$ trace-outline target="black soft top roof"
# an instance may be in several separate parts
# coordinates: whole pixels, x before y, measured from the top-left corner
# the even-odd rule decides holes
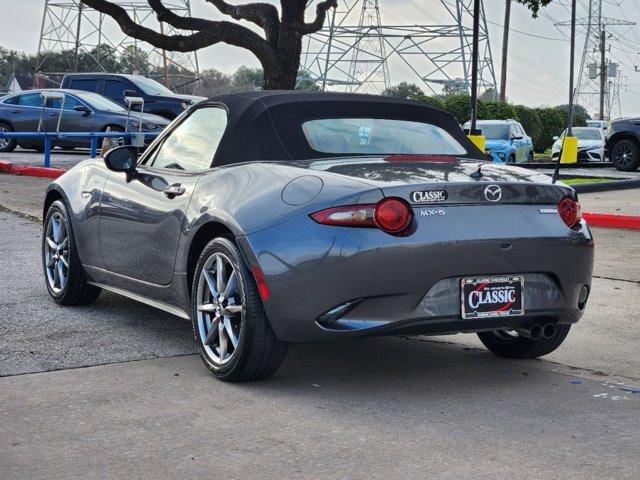
[[[484,156],[468,139],[452,116],[441,110],[418,102],[387,97],[371,95],[319,92],[285,91],[259,91],[239,94],[233,94],[215,97],[204,103],[222,104],[228,109],[229,115],[227,130],[216,154],[214,165],[223,165],[247,161],[270,160],[300,160],[342,156],[318,152],[311,148],[302,131],[302,124],[308,120],[327,118],[384,118],[427,122],[445,129],[468,151],[467,157],[480,159]]]

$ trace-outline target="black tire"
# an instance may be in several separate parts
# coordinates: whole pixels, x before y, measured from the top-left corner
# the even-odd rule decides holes
[[[515,164],[516,162],[516,158],[515,154],[511,153],[508,158],[507,163],[511,164]]]
[[[17,141],[15,138],[5,139],[0,139],[0,152],[5,153],[12,152],[17,146]],[[0,122],[0,131],[5,132],[14,132],[12,126],[4,122]]]
[[[623,139],[616,142],[612,147],[610,153],[610,158],[615,168],[620,171],[630,172],[637,170],[640,165],[640,149],[636,141],[629,139]]]
[[[200,255],[196,265],[192,287],[192,325],[201,358],[205,364],[218,379],[229,382],[239,382],[259,380],[271,376],[280,366],[287,351],[287,344],[277,338],[268,321],[254,277],[246,265],[237,246],[227,238],[219,237],[209,242]],[[220,253],[230,260],[231,264],[238,276],[238,284],[237,291],[241,297],[243,306],[237,345],[230,359],[223,363],[218,362],[207,353],[202,339],[198,322],[197,295],[201,274],[208,259],[216,253]]]
[[[477,333],[480,339],[487,349],[498,356],[516,359],[531,359],[546,355],[554,351],[560,346],[567,336],[570,330],[571,325],[565,324],[563,325],[557,325],[555,335],[550,338],[542,338],[535,340],[520,336],[511,338],[505,335],[495,332],[485,332]]]
[[[533,151],[530,151],[527,157],[527,161],[530,163],[534,161],[534,155]]]
[[[86,305],[94,302],[100,295],[101,289],[88,283],[83,267],[78,256],[74,235],[67,209],[63,201],[57,200],[49,207],[43,223],[42,252],[43,271],[48,292],[56,303],[67,306],[76,305]],[[57,213],[64,223],[68,241],[66,258],[68,263],[66,278],[66,282],[62,288],[57,291],[51,286],[48,276],[46,251],[45,246],[47,239],[47,228],[51,219]]]

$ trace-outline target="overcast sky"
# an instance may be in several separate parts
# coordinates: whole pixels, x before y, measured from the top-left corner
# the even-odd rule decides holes
[[[558,104],[567,102],[569,45],[564,36],[569,34],[569,27],[555,27],[554,22],[570,19],[569,0],[553,0],[552,4],[544,9],[538,19],[532,19],[530,13],[522,5],[512,4],[510,53],[507,95],[510,101],[533,106]],[[33,53],[37,50],[38,37],[42,16],[44,0],[0,0],[0,46]],[[612,27],[614,36],[611,40],[611,59],[620,63],[622,77],[629,86],[621,90],[622,115],[640,114],[640,72],[635,72],[640,41],[638,26]],[[450,22],[439,0],[380,0],[382,23],[432,24],[437,20]],[[203,49],[199,54],[201,68],[213,67],[229,73],[240,65],[258,66],[258,62],[249,52],[223,44]],[[484,0],[497,80],[499,82],[504,0]],[[640,0],[603,0],[604,16],[640,22]],[[193,15],[211,18],[217,16],[214,8],[201,0],[191,0]],[[396,60],[390,63],[392,84],[403,80],[416,81]],[[586,16],[585,6],[589,0],[579,0],[578,17]],[[585,36],[581,34],[578,38],[577,68]],[[620,114],[615,106],[614,116]]]

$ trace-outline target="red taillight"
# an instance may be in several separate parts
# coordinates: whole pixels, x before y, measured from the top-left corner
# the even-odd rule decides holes
[[[386,232],[392,234],[396,234],[401,232],[408,227],[412,219],[412,212],[410,206],[402,200],[394,198],[382,199],[378,204],[370,204],[354,205],[335,207],[311,214],[311,216],[317,223],[328,225],[372,228],[377,227]]]
[[[361,227],[375,227],[374,214],[376,204],[365,204],[361,205],[353,205],[330,208],[310,215],[316,222],[327,225]]]
[[[398,233],[405,229],[410,223],[412,219],[412,213],[410,207],[403,201],[398,199],[391,198],[380,201],[377,205],[374,212],[374,219],[379,228],[389,233]]]
[[[564,196],[558,204],[558,212],[560,216],[563,221],[569,228],[573,227],[581,221],[582,217],[582,212],[581,207],[578,202],[568,196]]]
[[[256,282],[262,300],[267,300],[269,297],[269,290],[266,284],[265,280],[264,275],[260,267],[254,266],[252,269]]]

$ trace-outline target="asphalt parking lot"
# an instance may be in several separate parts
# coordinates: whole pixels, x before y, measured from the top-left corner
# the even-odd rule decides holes
[[[204,475],[236,479],[328,478],[343,479],[400,478],[637,479],[640,468],[640,341],[638,312],[640,305],[640,232],[596,229],[596,276],[587,313],[560,349],[541,360],[509,361],[492,356],[470,335],[430,338],[387,338],[292,346],[282,368],[270,381],[232,386],[215,380],[197,358],[189,323],[153,309],[105,292],[93,306],[72,309],[57,307],[48,299],[39,266],[40,224],[6,209],[38,218],[43,180],[0,176],[0,242],[2,246],[0,296],[0,478],[191,478]],[[582,196],[598,206],[609,199]]]

